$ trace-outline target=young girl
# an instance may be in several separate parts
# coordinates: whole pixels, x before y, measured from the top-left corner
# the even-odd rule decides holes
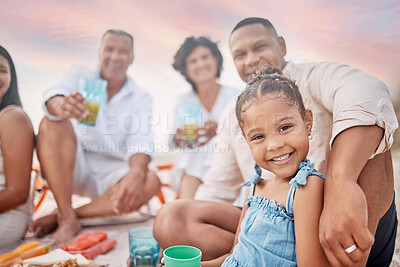
[[[312,112],[305,109],[301,95],[295,83],[286,77],[282,76],[278,69],[270,67],[264,73],[257,76],[248,84],[244,92],[239,96],[236,106],[236,114],[244,136],[249,145],[255,162],[255,172],[245,185],[250,185],[246,203],[243,208],[239,226],[236,235],[232,252],[211,262],[204,262],[201,266],[219,266],[224,259],[223,266],[327,266],[328,262],[319,241],[319,220],[323,204],[323,194],[324,176],[314,170],[314,166],[307,158],[313,118]],[[274,178],[266,180],[260,179],[262,168],[275,174]]]

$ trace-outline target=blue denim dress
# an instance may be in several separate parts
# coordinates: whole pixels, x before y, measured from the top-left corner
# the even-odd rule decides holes
[[[290,187],[286,203],[287,211],[279,204],[274,201],[260,196],[254,196],[254,190],[255,186],[261,179],[261,169],[256,163],[255,167],[256,173],[251,176],[249,180],[251,180],[243,185],[250,185],[250,190],[246,203],[249,207],[245,215],[241,224],[241,230],[238,237],[238,241],[231,255],[225,260],[221,266],[229,267],[234,266],[249,266],[260,267],[265,266],[272,267],[297,266],[295,232],[293,212],[293,198],[296,188],[306,184],[308,175],[316,175],[324,179],[324,175],[313,171],[314,166],[308,159],[300,163],[299,169],[295,177],[290,180]]]

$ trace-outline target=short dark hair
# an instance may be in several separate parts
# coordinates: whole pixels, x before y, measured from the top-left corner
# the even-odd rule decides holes
[[[10,68],[11,80],[10,85],[7,91],[3,97],[1,102],[0,105],[0,110],[10,105],[14,105],[22,107],[22,106],[18,91],[18,86],[16,73],[14,64],[12,59],[10,55],[4,47],[0,46],[0,55],[2,55],[8,62]]]
[[[248,84],[243,92],[238,97],[235,109],[237,119],[241,128],[243,125],[243,113],[249,109],[256,101],[260,101],[263,97],[269,94],[276,94],[280,97],[285,98],[290,106],[298,106],[302,118],[304,119],[306,112],[302,96],[295,82],[289,78],[283,75],[279,69],[273,66],[269,66],[258,74],[256,74]]]
[[[134,39],[132,35],[125,31],[118,29],[109,29],[103,34],[102,39],[102,43],[104,39],[104,37],[108,34],[112,34],[125,36],[129,38],[131,42],[132,46],[132,50],[133,52],[134,44]]]
[[[246,18],[237,23],[233,30],[232,30],[231,34],[241,27],[252,24],[260,24],[264,26],[265,28],[269,28],[273,30],[273,31],[277,36],[277,32],[275,28],[271,22],[267,19],[256,17],[248,17],[250,18]]]
[[[192,52],[196,47],[203,46],[209,49],[214,57],[218,59],[217,79],[219,77],[223,68],[223,58],[221,53],[218,47],[216,42],[212,42],[208,37],[203,36],[197,37],[191,36],[187,37],[176,53],[174,57],[174,61],[172,65],[174,69],[178,71],[182,74],[192,87],[195,92],[197,91],[195,84],[188,77],[186,73],[186,59]]]

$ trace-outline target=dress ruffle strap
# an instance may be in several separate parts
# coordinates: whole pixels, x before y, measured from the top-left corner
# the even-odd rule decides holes
[[[261,175],[262,171],[260,167],[259,167],[257,163],[255,163],[254,168],[255,169],[255,173],[254,173],[250,176],[249,181],[246,182],[241,185],[245,186],[250,186],[252,184],[256,184],[262,180]]]
[[[295,176],[291,179],[290,183],[293,187],[300,188],[301,185],[305,185],[307,182],[307,177],[313,174],[314,167],[314,163],[311,163],[310,160],[306,159],[307,160],[302,161],[299,166],[299,170]]]
[[[299,170],[295,176],[291,179],[290,184],[291,186],[287,197],[286,206],[287,211],[289,214],[293,214],[293,199],[294,193],[296,190],[296,188],[300,188],[301,185],[306,185],[307,181],[307,177],[311,175],[315,175],[320,177],[325,180],[325,176],[323,174],[316,172],[312,171],[314,170],[314,164],[310,164],[312,163],[307,159],[303,161],[302,161],[299,166]]]

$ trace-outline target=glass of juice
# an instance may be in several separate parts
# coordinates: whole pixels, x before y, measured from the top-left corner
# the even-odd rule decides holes
[[[142,227],[135,227],[129,231],[129,244],[130,258],[131,266],[138,267],[156,267],[158,260],[160,248],[157,242],[154,238],[152,232],[152,227],[148,226]]]
[[[183,129],[183,134],[186,138],[184,145],[190,146],[194,146],[197,142],[198,129],[201,123],[201,116],[200,105],[197,103],[186,103],[182,105],[178,108],[179,114],[180,124],[182,125]]]
[[[79,122],[82,124],[93,126],[96,124],[98,112],[105,95],[107,86],[107,81],[100,79],[86,78],[82,78],[79,85],[80,89],[79,92],[87,101],[86,105],[90,112],[88,116]]]

